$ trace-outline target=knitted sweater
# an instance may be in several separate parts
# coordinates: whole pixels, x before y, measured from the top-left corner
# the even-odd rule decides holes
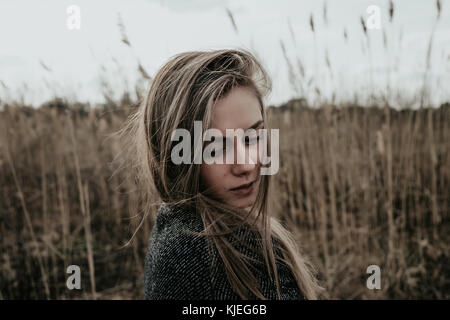
[[[180,300],[238,300],[242,299],[234,291],[228,281],[224,265],[215,247],[212,253],[208,251],[206,238],[190,234],[184,233],[183,230],[189,230],[197,232],[204,230],[201,217],[197,214],[172,208],[164,204],[158,210],[155,226],[151,233],[145,261],[144,290],[144,299],[161,300],[175,299]],[[298,300],[304,298],[296,283],[292,273],[286,265],[277,260],[277,265],[280,283],[281,300]],[[270,280],[267,269],[263,263],[258,263],[258,267],[250,269],[261,285],[263,295],[268,299],[277,300],[277,293],[274,278]],[[257,254],[245,246],[240,245],[236,248],[244,254],[260,261]],[[256,242],[249,236],[249,243],[253,246]],[[236,232],[240,233],[246,230],[241,228]],[[279,250],[276,246],[274,250]]]

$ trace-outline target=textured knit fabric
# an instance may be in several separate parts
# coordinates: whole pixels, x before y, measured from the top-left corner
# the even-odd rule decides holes
[[[144,291],[144,299],[159,300],[168,300],[172,299],[183,300],[240,300],[239,296],[234,292],[228,281],[224,265],[215,247],[209,252],[205,237],[184,233],[185,230],[200,232],[204,230],[201,217],[197,214],[172,208],[164,204],[159,208],[155,225],[151,233],[145,262]],[[287,266],[277,260],[277,265],[280,282],[281,300],[299,300],[304,298],[296,283],[293,275]],[[277,300],[277,294],[275,280],[270,280],[267,270],[262,263],[254,263],[255,267],[250,269],[254,274],[261,286],[263,295],[269,300]],[[255,252],[245,246],[239,245],[238,250],[246,255],[258,260],[262,261]],[[251,246],[255,245],[254,238],[249,237],[248,241]],[[237,233],[241,234],[247,230],[241,228]],[[258,299],[254,295],[251,299]]]

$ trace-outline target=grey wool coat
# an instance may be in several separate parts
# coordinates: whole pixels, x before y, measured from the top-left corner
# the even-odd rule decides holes
[[[203,231],[203,225],[200,215],[191,212],[173,208],[165,204],[158,209],[156,221],[150,236],[145,262],[144,289],[144,298],[154,300],[240,300],[239,296],[233,290],[227,279],[224,265],[215,247],[210,250],[207,245],[206,238],[182,232],[186,230],[198,232]],[[303,300],[304,296],[297,286],[294,276],[286,265],[277,260],[277,265],[280,282],[281,300]],[[277,300],[276,286],[274,280],[270,280],[267,270],[262,263],[257,263],[258,267],[250,269],[254,274],[261,286],[263,295],[268,299]],[[241,252],[257,260],[262,261],[254,251],[241,244],[237,249]],[[256,242],[249,237],[249,243],[253,246]],[[246,231],[239,228],[238,233]],[[252,299],[257,300],[256,295]]]

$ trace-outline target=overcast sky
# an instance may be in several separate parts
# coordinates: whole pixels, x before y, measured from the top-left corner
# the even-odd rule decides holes
[[[355,94],[363,96],[370,92],[384,92],[389,74],[391,85],[399,90],[404,98],[411,98],[420,91],[423,85],[427,48],[437,14],[435,0],[394,0],[394,19],[390,24],[388,13],[388,0],[341,0],[337,1],[259,0],[129,0],[125,1],[111,0],[68,1],[62,0],[0,0],[0,100],[11,100],[22,94],[26,103],[38,105],[56,94],[83,101],[103,102],[101,82],[102,77],[112,84],[117,98],[127,85],[131,91],[139,77],[138,60],[152,77],[168,58],[182,51],[240,47],[256,52],[272,78],[273,90],[267,100],[267,104],[278,104],[303,93],[290,84],[288,68],[280,43],[284,44],[287,56],[299,76],[297,58],[304,65],[305,71],[303,94],[313,101],[317,96],[316,86],[324,96],[330,98],[334,92],[337,101],[352,98]],[[450,0],[443,0],[441,16],[436,26],[428,81],[434,105],[450,99]],[[368,22],[370,15],[366,9],[372,5],[380,7],[381,29],[368,29],[368,38],[363,34],[360,18]],[[71,30],[66,26],[69,15],[66,11],[71,4],[80,7],[80,29]],[[132,48],[123,43],[118,25],[119,15],[125,27]],[[227,7],[233,14],[237,28],[236,33],[226,12]],[[383,30],[387,36],[388,50],[383,48]],[[314,18],[315,34],[310,29],[310,15]],[[332,70],[325,64],[327,51]],[[325,2],[327,10],[327,24],[324,18]],[[347,41],[344,37],[345,29],[347,33]]]

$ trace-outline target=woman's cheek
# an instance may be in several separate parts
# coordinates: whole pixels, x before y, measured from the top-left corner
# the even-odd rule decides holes
[[[226,190],[226,170],[224,170],[225,165],[217,164],[204,164],[202,169],[204,180],[208,186],[212,188],[215,192],[222,193]]]
[[[251,161],[252,164],[256,164],[256,165],[260,163],[259,151],[259,147],[258,144],[256,144],[249,147],[249,157]]]

